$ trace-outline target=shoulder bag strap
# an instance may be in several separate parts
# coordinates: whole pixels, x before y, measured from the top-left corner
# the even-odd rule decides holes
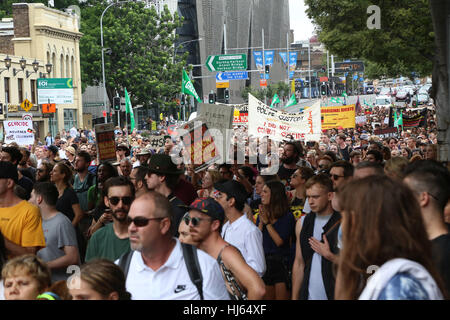
[[[129,269],[131,261],[133,254],[134,251],[132,251],[130,250],[123,254],[119,259],[119,264],[118,262],[119,267],[123,270],[125,277],[126,280],[127,276]]]
[[[200,266],[198,261],[197,248],[191,245],[187,244],[181,243],[183,251],[183,255],[189,275],[191,280],[197,288],[201,300],[204,300],[202,286],[203,281]]]

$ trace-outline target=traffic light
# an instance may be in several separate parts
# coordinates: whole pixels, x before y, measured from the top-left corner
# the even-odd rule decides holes
[[[216,101],[216,94],[214,93],[210,93],[209,96],[209,104],[214,104]]]
[[[321,86],[321,94],[322,96],[326,96],[327,94],[327,88],[326,84],[323,83]]]
[[[270,73],[270,66],[269,65],[265,65],[265,73],[268,74]]]
[[[113,97],[113,107],[115,111],[120,111],[121,106],[120,97]]]
[[[322,67],[321,70],[323,73],[327,70],[326,69],[325,67]]]
[[[181,106],[184,106],[185,104],[185,96],[183,93],[181,96],[180,102]]]
[[[0,115],[4,114],[3,113],[3,105],[4,104],[0,103]]]
[[[225,89],[224,93],[224,97],[227,101],[229,98],[229,90],[227,89]]]

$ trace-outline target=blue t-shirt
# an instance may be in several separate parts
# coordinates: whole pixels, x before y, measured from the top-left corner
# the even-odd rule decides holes
[[[265,255],[281,255],[287,257],[289,256],[292,238],[294,234],[295,226],[296,221],[292,213],[288,211],[284,216],[280,218],[272,225],[275,230],[283,241],[283,245],[279,247],[275,244],[266,227],[264,227],[262,232],[263,236],[263,247]],[[259,223],[259,215],[256,222],[257,226]]]
[[[383,289],[379,295],[378,300],[429,300],[429,295],[418,280],[408,273],[399,273],[392,277]]]

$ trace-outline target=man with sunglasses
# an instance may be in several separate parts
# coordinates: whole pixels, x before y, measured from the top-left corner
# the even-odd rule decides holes
[[[200,294],[190,277],[180,241],[173,237],[175,230],[173,219],[172,206],[166,197],[159,193],[150,191],[135,200],[132,205],[128,217],[129,225],[128,229],[132,251],[130,256],[128,255],[129,262],[125,272],[126,276],[126,288],[134,300],[200,300]],[[202,276],[202,292],[205,300],[230,300],[217,262],[210,256],[201,250],[196,251],[200,271]],[[121,259],[117,259],[116,264],[121,265]]]
[[[104,188],[104,205],[110,209],[110,213],[104,213],[99,219],[100,223],[105,223],[110,215],[113,221],[112,223],[106,225],[95,232],[90,239],[87,249],[85,260],[86,262],[95,258],[103,258],[114,261],[120,257],[124,253],[130,250],[130,243],[128,233],[128,225],[129,223],[127,219],[131,204],[134,199],[135,189],[133,183],[128,179],[120,176],[109,178],[106,182]]]
[[[189,227],[190,234],[197,247],[212,256],[219,264],[231,298],[237,300],[258,300],[262,299],[265,293],[265,285],[261,278],[245,261],[238,249],[233,246],[222,239],[220,233],[225,217],[224,210],[218,202],[211,198],[198,198],[188,207],[189,213],[182,218]]]
[[[185,170],[179,170],[172,160],[170,156],[165,154],[154,154],[149,161],[148,171],[146,176],[147,186],[148,189],[156,192],[166,197],[171,204],[174,215],[174,227],[176,231],[175,236],[178,236],[178,227],[185,212],[186,211],[179,206],[187,205],[173,193],[179,181],[180,176]]]
[[[335,190],[340,187],[347,182],[350,181],[353,176],[354,168],[348,161],[343,160],[339,160],[331,164],[330,171],[330,176],[332,180],[333,184],[333,189]]]

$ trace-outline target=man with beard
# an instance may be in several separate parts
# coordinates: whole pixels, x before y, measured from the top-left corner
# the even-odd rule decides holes
[[[44,161],[38,166],[36,173],[36,182],[46,182],[50,181],[50,174],[53,169],[53,165],[50,162]]]
[[[119,176],[108,179],[105,184],[104,191],[104,203],[110,210],[113,222],[103,227],[94,233],[90,239],[87,249],[85,260],[86,262],[95,258],[103,258],[114,261],[126,252],[130,250],[130,245],[128,233],[128,226],[127,219],[131,204],[134,199],[135,190],[132,182],[127,178]]]
[[[286,142],[283,148],[283,152],[281,158],[282,165],[280,167],[278,171],[278,175],[280,179],[285,185],[289,185],[291,176],[297,169],[297,162],[299,161],[303,154],[302,150],[300,145],[299,145],[294,142],[288,141],[290,142]]]

